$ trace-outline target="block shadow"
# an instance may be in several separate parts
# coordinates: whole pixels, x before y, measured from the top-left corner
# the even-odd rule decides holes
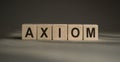
[[[13,36],[9,37],[3,37],[3,39],[7,39],[16,40],[22,40],[22,37],[18,36]]]

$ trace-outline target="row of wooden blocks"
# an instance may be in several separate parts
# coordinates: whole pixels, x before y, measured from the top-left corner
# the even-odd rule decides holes
[[[22,24],[22,39],[25,40],[98,40],[98,25],[94,24]]]

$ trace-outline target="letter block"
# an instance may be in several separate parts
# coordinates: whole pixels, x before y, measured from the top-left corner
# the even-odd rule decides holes
[[[79,24],[22,24],[22,39],[25,40],[37,40],[35,39],[40,40],[71,40],[75,41],[86,40],[98,40],[98,25],[94,24],[83,24],[85,25]]]
[[[53,24],[53,40],[67,40],[67,24]]]
[[[36,40],[36,34],[37,36],[36,31],[36,25],[34,24],[22,24],[22,39],[25,40]]]
[[[68,24],[68,40],[74,40],[75,41],[82,40],[82,34],[83,36],[82,29],[82,25],[80,24]]]
[[[98,25],[92,24],[84,24],[84,40],[98,40]]]
[[[37,39],[40,40],[52,40],[52,24],[38,24],[37,27],[37,31],[38,35],[37,33]]]

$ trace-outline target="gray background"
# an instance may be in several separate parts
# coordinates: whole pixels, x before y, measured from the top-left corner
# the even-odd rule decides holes
[[[1,9],[0,20],[0,37],[2,37],[6,35],[8,35],[8,33],[14,32],[16,30],[21,30],[21,24],[26,23],[38,23],[36,24],[45,23],[56,23],[61,24],[59,23],[68,24],[98,24],[99,26],[99,31],[102,32],[115,32],[115,33],[120,31],[119,27],[120,23],[119,21],[120,19],[120,10],[119,6],[120,6],[118,1],[104,0],[85,0],[66,0],[61,1],[51,0],[33,0],[35,1],[29,0],[12,0],[8,1],[4,0],[0,2]]]
[[[0,1],[0,49],[0,62],[120,62],[120,28],[119,30],[120,21],[119,23],[120,17],[120,12],[119,5],[120,7],[119,1],[103,0],[82,0],[84,1],[79,0],[75,1],[75,0],[62,1],[50,0],[37,0],[39,1],[33,0],[34,1],[28,0],[8,0],[10,1],[3,0],[5,1]],[[52,23],[61,24],[59,23],[68,24],[98,24],[99,26],[99,40],[93,41],[84,41],[86,40],[76,42],[74,41],[58,41],[52,40],[48,41],[36,40],[21,40],[21,25],[24,23],[35,23],[39,24],[44,23],[49,23],[54,24]]]

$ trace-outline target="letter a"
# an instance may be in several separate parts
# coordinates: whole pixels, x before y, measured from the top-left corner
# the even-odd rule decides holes
[[[28,35],[32,37],[33,39],[33,34],[31,28],[29,27],[26,33],[25,37],[29,36]]]
[[[25,40],[36,40],[36,25],[34,24],[23,24],[22,27],[22,39]]]

